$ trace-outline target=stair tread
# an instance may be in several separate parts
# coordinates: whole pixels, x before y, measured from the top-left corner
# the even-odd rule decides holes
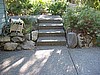
[[[63,26],[63,23],[40,23],[39,26],[53,26],[51,27],[56,26]]]
[[[37,18],[40,20],[62,20],[62,18],[58,15],[41,15]]]
[[[36,42],[55,42],[66,41],[65,37],[39,37],[38,41]]]
[[[65,49],[65,51],[67,46],[39,46],[38,45],[37,50],[46,50],[59,49]]]
[[[64,33],[64,30],[62,29],[47,29],[43,30],[39,30],[39,33]]]

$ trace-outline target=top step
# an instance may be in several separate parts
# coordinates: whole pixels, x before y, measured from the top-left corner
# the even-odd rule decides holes
[[[39,23],[62,23],[62,18],[60,16],[56,15],[40,15],[38,18]]]

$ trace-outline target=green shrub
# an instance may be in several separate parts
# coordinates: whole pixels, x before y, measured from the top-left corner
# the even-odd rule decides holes
[[[66,3],[67,2],[63,1],[57,0],[59,1],[52,2],[50,6],[47,8],[49,8],[49,12],[53,14],[51,15],[58,15],[63,16],[61,15],[65,12],[66,8]]]
[[[38,14],[42,14],[43,10],[47,7],[46,4],[46,2],[41,1],[43,0],[39,0],[34,2],[33,2],[32,6],[33,4],[33,6],[31,14],[38,15]]]
[[[68,0],[69,2],[73,2],[72,1],[76,4],[79,5],[86,5],[90,7],[97,9],[95,10],[100,10],[100,0]]]
[[[91,34],[92,35],[96,34],[100,32],[100,11],[96,11],[96,10],[90,7],[86,6],[82,7],[77,7],[73,9],[71,8],[67,8],[67,10],[64,16],[65,27],[69,27],[73,30],[74,29],[78,31],[79,32],[80,31],[86,34]]]
[[[35,16],[33,17],[28,16],[24,18],[21,18],[24,22],[25,23],[23,33],[25,34],[29,33],[34,30],[37,30],[37,18]]]
[[[30,3],[30,0],[6,0],[6,6],[8,13],[8,15],[26,15],[30,13],[32,6]]]

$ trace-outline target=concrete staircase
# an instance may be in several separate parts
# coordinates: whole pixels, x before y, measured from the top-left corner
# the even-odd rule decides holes
[[[66,46],[65,31],[64,33],[63,27],[62,18],[59,16],[52,16],[48,15],[50,16],[46,15],[42,15],[38,18],[39,26],[39,37],[37,41],[37,46]]]

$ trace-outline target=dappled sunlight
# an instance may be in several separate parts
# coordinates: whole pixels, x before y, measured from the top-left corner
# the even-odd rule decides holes
[[[1,74],[3,74],[7,72],[11,69],[16,67],[21,64],[24,60],[24,58],[22,58],[20,59],[13,64],[2,71]],[[10,64],[10,63],[9,62],[9,64]]]
[[[18,61],[23,58],[17,58],[14,56],[10,57],[5,59],[0,62],[1,64],[0,65],[0,69],[3,69],[11,65],[17,61]]]
[[[73,72],[75,72],[75,68],[72,63],[69,56],[68,57],[67,50],[64,49],[66,48],[60,47],[55,46],[53,47],[47,47],[44,49],[41,48],[41,46],[39,50],[36,50],[36,52],[32,54],[28,53],[23,57],[23,56],[17,58],[16,56],[12,57],[12,59],[10,59],[11,57],[9,59],[7,58],[4,63],[4,59],[2,65],[2,66],[0,65],[1,68],[2,67],[1,75],[5,75],[6,74],[10,75],[11,74],[13,75],[15,73],[17,75],[47,75],[45,74],[50,75],[63,75],[61,74],[66,75],[66,74],[71,75],[71,74],[73,75]],[[81,64],[75,64],[78,70],[79,67],[80,69]],[[90,72],[90,70],[87,71]],[[84,73],[84,68],[83,71]]]
[[[43,23],[42,25],[42,23],[38,25],[43,26],[63,26],[63,23],[54,23],[50,24],[46,23],[45,24]]]
[[[80,68],[79,64],[75,64],[76,68],[79,69]]]
[[[57,29],[53,30],[54,29],[51,29],[47,30],[39,30],[41,34],[42,33],[58,33],[65,32],[61,29]]]
[[[74,66],[69,66],[71,65],[67,66],[66,72],[72,72],[74,70]]]
[[[26,54],[23,58],[23,56],[19,57],[21,56],[17,57],[19,56],[13,56],[9,58],[7,58],[0,62],[1,63],[0,66],[0,73],[1,71],[0,75],[5,75],[5,74],[9,75],[10,74],[15,74],[13,73],[20,75],[31,75],[36,74],[40,71],[47,61],[48,59],[51,55],[54,50],[55,49],[50,49],[48,50],[37,50],[35,53],[34,55],[34,53],[28,56]]]
[[[54,50],[53,49],[51,50],[42,50],[36,51],[36,53],[31,57],[30,58],[20,69],[19,73],[22,74],[30,75],[33,74],[37,74],[39,72],[46,62],[51,54]]]
[[[70,74],[74,75],[71,73],[75,72],[75,69],[73,65],[70,60],[69,56],[66,54],[68,52],[65,50],[63,50],[58,47],[55,47],[53,52],[52,53],[49,57],[47,61],[46,59],[46,62],[40,71],[37,72],[38,75],[40,74],[41,75],[45,74],[49,75],[67,75],[65,74],[72,75]],[[32,70],[37,69],[37,65],[36,68],[35,68]],[[65,57],[65,55],[66,55],[66,56]],[[69,61],[66,61],[67,60]],[[41,63],[41,65],[42,65],[42,64]],[[36,70],[36,71],[37,71],[38,70]],[[45,73],[45,72],[46,72],[47,73]]]
[[[35,55],[38,59],[39,58],[49,57],[50,55],[54,50],[55,49],[52,49],[48,50],[40,50],[35,53]]]
[[[62,20],[62,18],[60,16],[51,16],[51,15],[49,15],[47,16],[47,15],[40,15],[38,18],[38,19],[45,19],[45,20],[50,20],[51,19],[51,20]],[[48,17],[49,16],[49,17]]]
[[[6,67],[10,65],[11,61],[12,60],[7,60],[0,65],[0,69],[4,69]]]
[[[35,63],[36,59],[33,58],[33,60],[31,59],[24,64],[20,69],[20,73],[24,73],[26,71],[28,71],[26,70],[30,68],[29,67]]]
[[[61,50],[59,50],[55,53],[61,54]]]
[[[53,41],[57,41],[59,40],[54,40],[48,39],[50,40],[41,40],[42,42],[46,42],[44,41],[49,42],[47,41],[51,42],[50,41],[52,42]]]
[[[55,31],[49,32],[50,31],[44,33],[60,33],[62,31]]]

